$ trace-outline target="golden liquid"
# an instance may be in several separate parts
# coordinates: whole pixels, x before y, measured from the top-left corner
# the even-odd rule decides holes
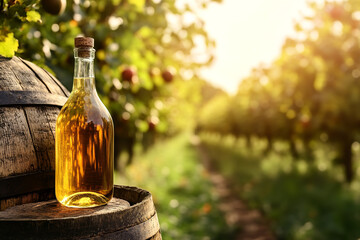
[[[70,95],[68,100],[63,107],[58,117],[56,124],[56,159],[55,190],[57,200],[62,204],[69,207],[76,207],[81,208],[94,207],[107,204],[113,196],[113,123],[109,113],[98,97],[94,86],[89,88],[88,83],[93,82],[93,79],[84,79],[78,78],[74,80],[74,87],[77,86]]]

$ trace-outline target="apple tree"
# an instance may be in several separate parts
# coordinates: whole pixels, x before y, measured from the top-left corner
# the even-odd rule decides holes
[[[54,73],[66,87],[71,88],[73,69],[73,38],[79,35],[91,36],[95,39],[96,59],[95,65],[96,83],[99,94],[112,114],[116,130],[115,143],[117,157],[122,150],[128,152],[130,163],[132,158],[134,144],[142,139],[153,139],[145,142],[153,142],[156,134],[168,132],[174,133],[187,124],[196,110],[191,110],[193,101],[198,101],[198,70],[212,61],[212,49],[216,46],[204,30],[204,23],[195,13],[195,9],[205,7],[212,2],[221,2],[221,0],[204,0],[186,3],[180,1],[164,0],[108,0],[104,1],[86,0],[65,1],[61,0],[42,1],[38,0],[0,0],[0,54],[9,57],[15,54],[36,63]],[[203,53],[192,51],[198,45],[205,46]],[[202,54],[201,58],[196,56]]]

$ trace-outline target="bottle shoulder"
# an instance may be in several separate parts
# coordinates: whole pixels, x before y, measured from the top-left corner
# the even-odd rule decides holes
[[[89,94],[81,92],[72,92],[64,105],[61,110],[58,117],[57,122],[64,121],[70,121],[74,120],[78,121],[80,120],[85,122],[89,122],[91,121],[97,124],[101,124],[104,122],[109,122],[113,125],[112,119],[110,113],[97,95],[93,94]]]

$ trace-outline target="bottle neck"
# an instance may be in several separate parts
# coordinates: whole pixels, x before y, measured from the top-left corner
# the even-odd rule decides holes
[[[95,50],[92,48],[75,48],[74,50],[75,64],[74,73],[73,90],[94,91],[96,92],[95,84],[94,79],[94,60]]]

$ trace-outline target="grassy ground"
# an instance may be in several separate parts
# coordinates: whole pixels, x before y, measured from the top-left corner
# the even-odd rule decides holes
[[[260,209],[270,220],[275,233],[279,239],[294,239],[298,240],[313,239],[321,240],[356,239],[360,238],[360,211],[359,178],[350,186],[343,183],[342,171],[340,167],[334,164],[335,153],[330,146],[318,144],[315,147],[315,160],[311,161],[301,158],[295,161],[291,158],[287,146],[283,143],[275,143],[274,150],[264,157],[263,150],[266,144],[261,140],[254,141],[253,150],[246,149],[245,141],[211,135],[202,135],[204,144],[213,160],[222,173],[232,181],[240,197],[246,199],[252,206]],[[359,145],[354,144],[355,159],[359,158]]]
[[[213,190],[208,178],[208,174],[198,160],[198,154],[195,147],[189,143],[190,134],[184,134],[170,140],[158,142],[151,150],[144,154],[137,155],[132,166],[126,169],[124,173],[117,173],[115,180],[116,184],[127,185],[133,185],[147,190],[152,193],[158,214],[162,232],[163,239],[180,239],[184,240],[189,239],[232,239],[232,234],[233,230],[226,225],[223,215],[217,208],[217,197]]]

